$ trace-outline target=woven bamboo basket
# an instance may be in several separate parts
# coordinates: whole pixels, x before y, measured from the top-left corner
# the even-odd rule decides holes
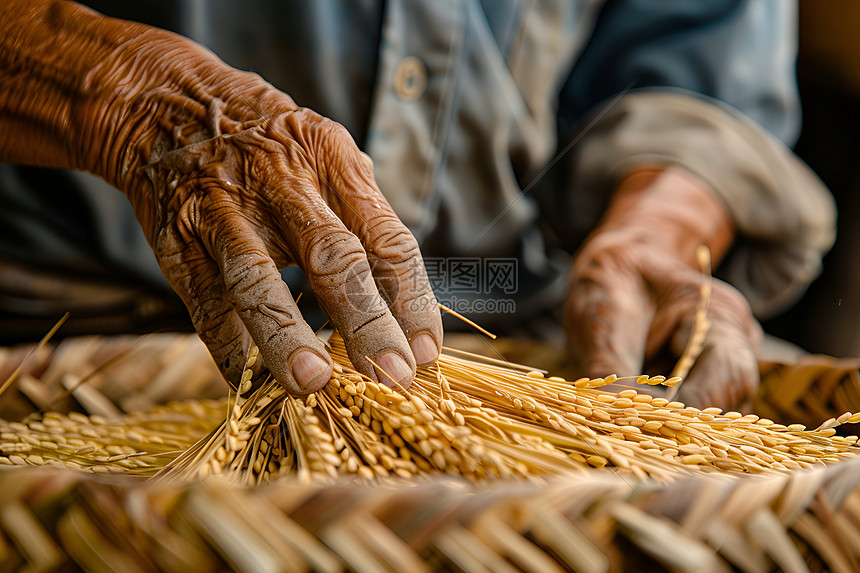
[[[663,483],[606,468],[533,480],[506,480],[477,484],[444,474],[421,480],[391,478],[382,483],[344,482],[313,483],[286,476],[259,487],[241,487],[220,476],[183,480],[150,480],[122,473],[94,474],[54,467],[0,467],[0,571],[73,569],[98,570],[383,571],[566,571],[676,570],[683,571],[858,571],[860,559],[860,459],[855,457],[823,467],[761,475],[688,474]],[[181,335],[152,335],[141,337],[79,338],[37,348],[21,347],[0,350],[0,381],[17,370],[16,381],[0,399],[0,419],[16,421],[36,412],[81,412],[95,419],[137,416],[135,420],[155,420],[164,433],[170,424],[183,426],[183,432],[203,436],[216,423],[228,389],[196,337]],[[811,356],[794,363],[762,362],[762,383],[755,409],[779,424],[803,423],[811,428],[846,411],[860,411],[856,362]],[[176,417],[166,402],[187,399],[198,405],[195,419]],[[188,441],[164,445],[166,452]]]

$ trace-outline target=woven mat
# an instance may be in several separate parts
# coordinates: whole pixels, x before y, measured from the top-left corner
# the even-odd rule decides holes
[[[500,483],[480,488],[451,480],[377,487],[303,485],[286,480],[253,489],[236,488],[215,479],[178,485],[134,482],[123,476],[100,480],[69,471],[57,473],[43,469],[0,471],[0,568],[48,572],[72,563],[89,571],[214,571],[229,568],[241,571],[497,571],[730,571],[860,571],[860,458],[822,469],[739,479],[716,476],[686,478],[664,485],[626,480],[609,470],[561,479],[541,487],[523,483]]]
[[[449,478],[372,487],[353,484],[314,486],[283,479],[265,487],[244,490],[213,479],[178,484],[149,482],[119,475],[99,476],[41,468],[17,468],[0,471],[0,570],[54,570],[69,565],[90,570],[197,570],[288,571],[314,570],[403,571],[442,570],[488,571],[625,570],[859,571],[860,554],[860,457],[828,467],[786,474],[733,478],[717,475],[694,476],[663,485],[622,477],[609,469],[560,479],[544,485],[504,482],[478,488]],[[35,410],[77,411],[102,415],[145,410],[170,399],[221,397],[225,392],[223,381],[197,338],[184,335],[153,335],[145,337],[80,338],[31,352],[31,348],[0,349],[0,380],[4,380],[29,355],[14,386],[0,399],[0,418],[16,419]],[[762,387],[756,402],[757,413],[781,423],[801,422],[811,427],[844,411],[860,411],[856,361],[808,357],[794,363],[761,363]]]

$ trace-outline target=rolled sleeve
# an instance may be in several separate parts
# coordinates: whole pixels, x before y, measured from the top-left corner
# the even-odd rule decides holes
[[[822,258],[835,239],[835,206],[830,193],[813,172],[780,141],[743,115],[721,103],[701,95],[661,89],[632,92],[597,110],[588,130],[572,154],[574,180],[570,183],[579,193],[610,195],[623,174],[639,165],[679,165],[704,180],[723,202],[734,221],[738,235],[735,247],[720,267],[720,275],[740,289],[748,298],[756,314],[761,317],[771,315],[791,303],[820,272]]]

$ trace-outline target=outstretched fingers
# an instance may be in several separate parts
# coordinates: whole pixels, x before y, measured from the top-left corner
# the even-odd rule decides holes
[[[159,235],[155,245],[155,251],[165,276],[172,287],[182,299],[187,308],[196,331],[206,346],[225,379],[233,386],[238,388],[247,358],[247,353],[251,343],[251,337],[227,299],[220,269],[194,235],[185,230],[182,221],[166,227]]]
[[[317,299],[343,337],[351,361],[358,370],[382,383],[392,386],[408,387],[415,374],[416,363],[404,334],[376,286],[366,254],[358,238],[347,230],[336,216],[321,202],[315,209],[315,219],[304,233],[297,233],[299,258]]]
[[[318,390],[331,378],[332,362],[322,343],[302,317],[296,304],[265,244],[254,227],[226,201],[218,203],[216,191],[209,191],[210,200],[203,214],[206,229],[213,230],[203,236],[203,240],[217,265],[224,285],[225,301],[231,307],[260,349],[260,353],[273,375],[291,394],[302,395]]]
[[[395,213],[378,188],[374,179],[372,161],[352,145],[329,167],[323,191],[346,227],[357,236],[366,253],[374,282],[407,339],[416,362],[422,365],[434,362],[438,357],[441,349],[443,333],[440,311],[431,287],[416,239]]]

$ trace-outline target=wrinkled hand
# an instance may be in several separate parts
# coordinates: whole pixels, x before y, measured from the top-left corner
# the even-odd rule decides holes
[[[345,340],[351,361],[361,372],[384,383],[409,385],[417,364],[435,361],[442,343],[441,318],[414,238],[397,217],[375,184],[370,158],[360,152],[344,128],[300,106],[257,76],[230,68],[202,47],[176,35],[147,26],[105,18],[76,4],[51,0],[7,0],[0,26],[0,160],[35,165],[84,169],[101,176],[126,194],[168,280],[188,307],[194,326],[228,380],[238,382],[252,337],[267,367],[290,392],[301,395],[318,389],[329,379],[332,363],[322,344],[304,321],[278,270],[294,263],[303,269],[318,299]]]
[[[298,395],[318,389],[330,377],[331,367],[327,353],[301,315],[278,270],[293,263],[303,268],[318,300],[344,338],[353,363],[365,373],[391,385],[389,376],[405,387],[411,382],[417,364],[436,360],[441,336],[439,311],[427,286],[417,243],[376,187],[370,159],[359,151],[344,128],[304,108],[267,119],[229,126],[230,133],[174,150],[146,168],[156,196],[130,195],[165,276],[189,308],[194,326],[229,379],[240,374],[247,345],[246,331],[259,344],[264,360],[280,382]],[[387,374],[376,373],[368,358],[380,366]]]
[[[626,179],[602,224],[589,239],[575,258],[566,310],[566,323],[573,354],[589,376],[655,374],[667,375],[682,351],[692,330],[702,277],[693,255],[698,244],[708,245],[717,258],[726,250],[730,238],[729,223],[721,205],[700,182],[680,171],[643,170]],[[759,380],[756,353],[762,332],[741,292],[714,278],[708,315],[711,324],[702,352],[680,389],[679,400],[697,407],[739,408],[753,397]]]

